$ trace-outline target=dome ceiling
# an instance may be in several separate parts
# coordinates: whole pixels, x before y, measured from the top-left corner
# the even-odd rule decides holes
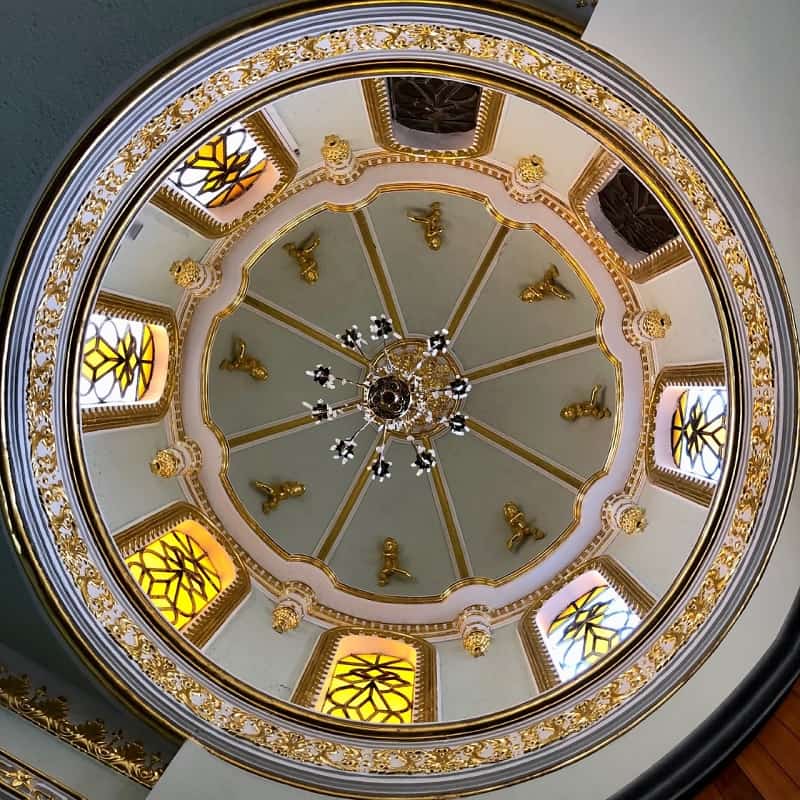
[[[587,752],[595,725],[621,731],[674,689],[684,673],[671,657],[686,645],[698,663],[736,607],[725,587],[752,585],[770,540],[748,532],[769,476],[762,468],[772,450],[774,331],[754,284],[740,279],[751,267],[739,238],[756,236],[746,214],[731,228],[700,175],[722,181],[703,152],[691,163],[661,131],[672,112],[649,98],[646,114],[629,104],[627,78],[559,33],[560,57],[541,51],[543,29],[511,25],[506,39],[483,32],[493,15],[471,8],[472,33],[450,28],[440,8],[440,27],[398,21],[399,28],[365,22],[342,35],[321,12],[315,38],[247,57],[174,107],[151,129],[133,115],[134,145],[108,140],[118,157],[52,263],[76,249],[70,281],[29,306],[39,320],[26,398],[32,474],[20,472],[33,545],[88,648],[166,718],[237,763],[327,790],[342,783],[353,796],[422,795],[424,775],[441,772],[443,794],[515,780]],[[107,207],[130,167],[143,203]],[[338,47],[342,69],[313,80],[309,76]],[[298,747],[275,743],[285,734],[303,739]],[[57,316],[61,329],[37,350]],[[230,92],[240,105],[215,105]],[[588,59],[605,78],[588,78]]]

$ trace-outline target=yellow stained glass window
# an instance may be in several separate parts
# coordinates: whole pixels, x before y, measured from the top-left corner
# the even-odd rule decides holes
[[[671,432],[671,448],[674,465],[682,472],[712,481],[718,481],[721,473],[723,453],[727,434],[726,418],[728,401],[726,388],[692,388],[681,393],[672,417]]]
[[[550,624],[547,637],[547,645],[561,679],[568,680],[598,661],[632,633],[641,620],[612,587],[602,583],[587,591],[563,608]]]
[[[236,123],[203,145],[186,159],[170,176],[170,182],[207,209],[219,208],[237,199],[253,186],[267,166],[266,156],[242,123]]]
[[[180,629],[193,620],[221,591],[222,581],[220,574],[205,549],[188,533],[176,528],[124,559],[133,576],[155,606],[176,628]]]
[[[336,662],[322,706],[322,711],[333,716],[353,720],[381,723],[412,723],[415,668],[409,661],[389,655],[377,654],[352,654],[341,658]]]
[[[146,401],[151,384],[157,355],[154,332],[156,326],[105,314],[92,313],[85,331],[80,379],[80,401],[82,406],[126,404]]]

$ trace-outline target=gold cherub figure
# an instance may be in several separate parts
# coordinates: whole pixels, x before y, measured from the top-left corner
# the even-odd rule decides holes
[[[388,537],[383,541],[382,562],[383,565],[378,574],[378,583],[381,587],[387,585],[392,576],[397,575],[413,581],[413,575],[408,571],[398,566],[399,554],[399,544],[393,537]]]
[[[517,550],[525,538],[532,536],[536,541],[545,538],[545,533],[528,522],[519,506],[512,502],[506,502],[503,508],[503,514],[507,524],[511,531],[510,535],[506,541],[506,546],[509,551],[513,552]]]
[[[522,290],[519,296],[522,301],[529,303],[539,301],[550,295],[562,300],[567,300],[572,298],[573,294],[556,280],[559,274],[558,268],[551,264],[542,279],[527,286]]]
[[[262,510],[266,515],[276,508],[283,501],[291,497],[301,497],[305,492],[306,488],[304,484],[294,481],[286,481],[274,486],[270,484],[258,481],[253,481],[252,486],[267,496],[262,505]]]
[[[233,357],[231,360],[225,359],[220,363],[219,368],[224,370],[233,371],[240,371],[248,373],[253,380],[264,381],[268,380],[269,374],[268,369],[257,359],[253,356],[247,354],[247,346],[244,340],[239,337],[235,337],[233,344]]]
[[[427,215],[415,214],[411,212],[407,212],[407,218],[411,221],[419,223],[425,227],[423,231],[425,240],[430,250],[438,251],[442,245],[442,235],[444,231],[442,220],[441,206],[439,202],[433,202],[429,207]]]
[[[591,396],[588,401],[584,401],[578,402],[568,405],[561,409],[560,416],[564,419],[571,422],[581,417],[592,417],[596,419],[601,419],[612,416],[610,410],[602,405],[600,396],[603,392],[603,387],[600,385],[593,385]]]
[[[300,269],[300,277],[309,284],[317,283],[319,276],[319,268],[317,260],[313,253],[320,244],[319,236],[312,234],[301,244],[289,243],[284,244],[284,248],[288,253],[297,263]]]

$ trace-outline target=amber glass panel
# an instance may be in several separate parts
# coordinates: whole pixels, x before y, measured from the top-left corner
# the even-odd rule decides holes
[[[380,654],[352,654],[339,659],[336,664],[322,706],[323,712],[339,718],[380,723],[412,723],[414,681],[415,673],[413,665],[408,661],[392,656]]]
[[[681,393],[673,415],[671,429],[671,448],[674,465],[682,472],[712,481],[718,481],[721,473],[723,453],[726,440],[727,392],[724,388],[692,388]]]

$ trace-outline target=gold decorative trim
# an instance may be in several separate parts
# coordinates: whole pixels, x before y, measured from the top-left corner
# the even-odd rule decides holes
[[[203,647],[250,591],[250,577],[235,549],[230,546],[227,536],[220,534],[219,529],[197,509],[187,503],[177,502],[128,528],[113,538],[123,558],[139,551],[184,521],[192,521],[203,527],[217,550],[221,550],[230,561],[234,571],[234,577],[206,607],[179,632],[197,647]],[[130,582],[135,585],[139,594],[147,599],[146,606],[152,617],[156,617],[164,625],[169,625],[150,602],[146,595],[129,574]],[[207,550],[206,542],[200,541],[200,546]]]
[[[7,751],[0,748],[0,789],[5,790],[8,796],[25,800],[86,800],[85,796],[78,793],[62,784],[54,778],[24,762]]]
[[[298,166],[290,152],[262,113],[254,113],[242,122],[253,138],[264,151],[269,161],[278,172],[278,179],[267,195],[229,222],[223,222],[181,192],[165,182],[151,199],[153,204],[207,238],[215,238],[227,235],[235,230],[253,214],[259,214],[266,210],[291,182],[297,174]]]
[[[177,366],[180,362],[176,318],[174,312],[166,306],[104,291],[98,295],[93,312],[117,316],[133,321],[163,326],[167,334],[168,360],[164,368],[166,372],[164,387],[158,400],[150,403],[110,404],[81,409],[82,428],[85,432],[104,429],[146,424],[161,420],[167,412],[176,383]],[[80,337],[80,348],[84,346],[84,336]]]
[[[489,153],[493,148],[505,100],[503,93],[482,87],[476,123],[471,144],[465,148],[436,150],[403,145],[396,139],[391,113],[390,102],[385,78],[370,78],[361,81],[363,95],[375,143],[387,151],[407,155],[431,155],[447,160],[478,157]]]
[[[634,263],[628,261],[612,247],[592,221],[587,209],[588,203],[617,172],[622,165],[621,161],[602,147],[597,150],[570,189],[568,195],[569,205],[582,224],[607,252],[607,257],[614,262],[629,278],[638,283],[643,283],[666,271],[685,262],[691,258],[691,253],[680,234],[638,261]]]
[[[562,683],[550,656],[542,633],[536,621],[536,616],[546,601],[582,574],[592,571],[600,572],[608,583],[637,614],[643,620],[655,605],[655,598],[620,564],[610,556],[603,555],[574,566],[548,585],[546,591],[539,595],[536,603],[531,605],[520,620],[518,628],[519,635],[539,690],[543,692]]]
[[[522,43],[438,24],[400,23],[388,25],[360,25],[282,43],[210,75],[192,95],[204,101],[192,107],[180,96],[135,133],[103,170],[66,226],[35,312],[26,394],[31,465],[57,549],[89,611],[144,674],[197,717],[228,735],[246,735],[251,743],[282,756],[335,769],[368,773],[422,774],[452,772],[505,761],[548,746],[584,730],[617,710],[674,658],[707,622],[736,572],[747,549],[771,469],[775,411],[775,381],[767,313],[744,246],[696,168],[650,120],[580,70]],[[256,710],[222,701],[207,674],[187,673],[180,661],[165,655],[118,604],[77,524],[63,479],[64,472],[54,426],[61,399],[55,396],[57,366],[56,341],[77,270],[118,193],[166,138],[233,90],[231,74],[240,76],[236,91],[251,87],[279,68],[351,54],[398,50],[422,50],[501,64],[508,70],[532,77],[594,109],[607,125],[607,140],[622,152],[625,145],[620,130],[670,175],[670,192],[684,193],[709,239],[699,237],[657,179],[647,174],[641,156],[631,147],[631,159],[640,166],[648,187],[658,193],[690,240],[701,269],[707,272],[705,246],[714,247],[727,268],[745,339],[743,370],[758,408],[747,429],[742,478],[731,498],[731,521],[698,587],[676,612],[672,623],[649,645],[642,659],[563,710],[491,740],[462,736],[450,747],[393,747],[379,750],[327,740],[265,721]],[[66,614],[46,575],[42,577],[52,605]],[[266,705],[290,716],[297,711],[272,697]],[[9,508],[16,531],[27,540],[19,513]],[[343,723],[327,722],[333,730],[350,729]],[[493,720],[508,720],[507,712],[492,715]],[[375,733],[359,725],[360,736]],[[523,96],[536,95],[517,86]],[[414,733],[428,735],[425,726]],[[6,466],[3,480],[11,480]]]
[[[676,469],[671,469],[656,463],[655,450],[658,408],[664,391],[673,386],[727,386],[725,365],[721,363],[703,363],[692,365],[672,366],[662,369],[657,376],[648,407],[646,418],[647,423],[646,464],[647,476],[651,483],[701,505],[709,506],[713,496],[716,485],[697,477],[683,474]]]
[[[98,719],[75,722],[69,719],[69,702],[65,698],[48,695],[44,687],[33,690],[28,675],[11,673],[5,665],[0,664],[0,705],[50,733],[60,740],[123,775],[151,789],[161,776],[165,767],[160,754],[147,753],[141,742],[128,739],[119,731],[109,733],[104,722]]]
[[[317,706],[336,660],[348,654],[347,641],[349,637],[375,637],[403,642],[413,648],[416,654],[413,706],[413,722],[434,722],[438,715],[436,649],[422,638],[373,628],[342,627],[329,630],[320,635],[291,699],[293,703],[310,708]]]

